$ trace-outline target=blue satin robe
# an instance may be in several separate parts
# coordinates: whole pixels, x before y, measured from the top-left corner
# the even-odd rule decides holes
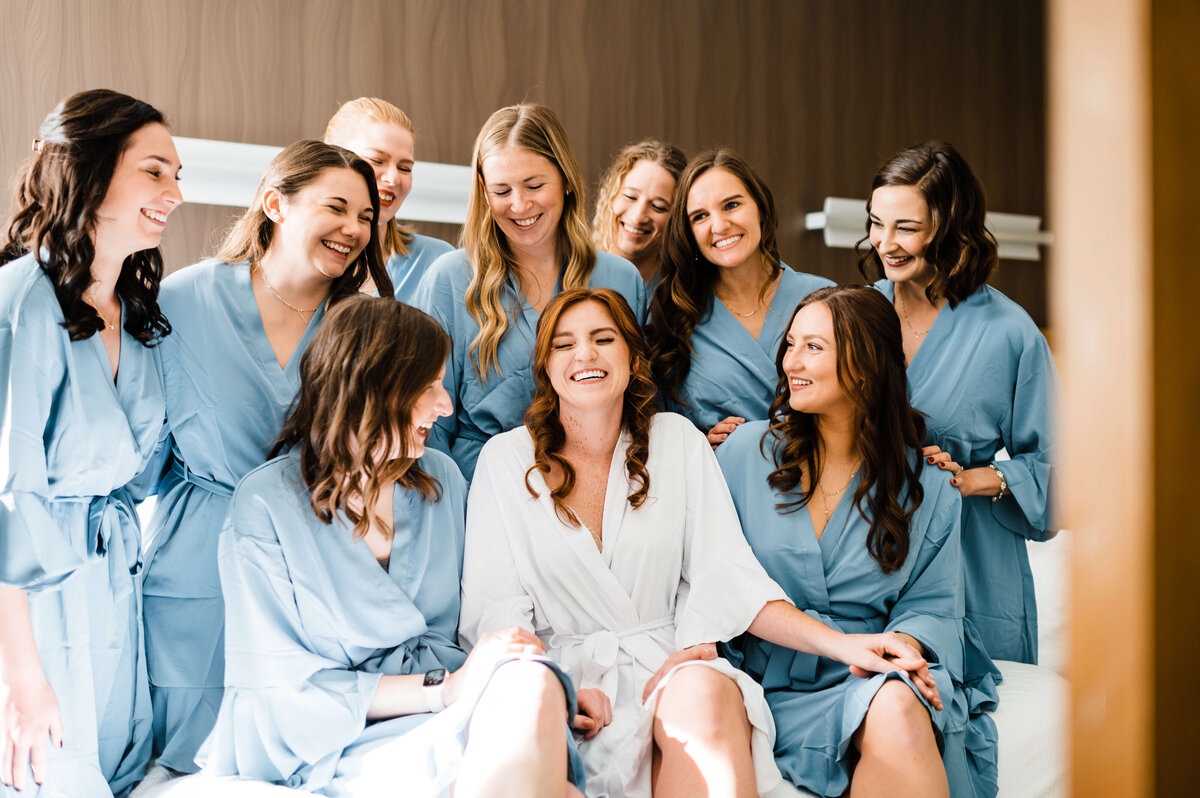
[[[781,496],[766,483],[775,466],[769,437],[765,457],[759,447],[768,422],[744,423],[716,451],[747,538],[758,559],[797,607],[832,627],[847,633],[903,632],[922,642],[945,709],[937,711],[913,688],[930,713],[955,798],[996,795],[996,733],[994,723],[982,711],[995,708],[998,673],[978,650],[970,653],[980,677],[964,685],[965,657],[963,630],[964,602],[960,496],[940,471],[926,467],[920,477],[925,496],[910,525],[910,551],[899,570],[886,575],[867,551],[869,524],[852,504],[861,477],[854,477],[840,498],[818,540],[807,507],[786,514],[775,510]],[[870,701],[887,679],[908,679],[895,672],[861,680],[840,662],[783,648],[747,634],[728,643],[726,656],[763,685],[777,725],[776,761],[787,779],[820,795],[841,796],[849,785],[848,757],[853,736],[865,718]]]
[[[154,712],[154,747],[159,762],[179,772],[195,771],[194,756],[215,721],[223,690],[224,610],[217,568],[217,542],[235,485],[247,472],[264,462],[298,389],[300,359],[324,317],[324,306],[318,309],[285,369],[280,367],[265,332],[251,286],[248,265],[207,261],[176,272],[163,281],[160,303],[175,329],[161,347],[166,388],[170,462],[158,487],[158,505],[149,526],[144,587],[146,639]]]
[[[25,589],[41,666],[55,694],[62,714],[64,747],[48,750],[47,780],[39,789],[28,771],[20,794],[0,784],[1,796],[122,796],[141,778],[150,755],[150,705],[141,627],[141,536],[134,503],[143,496],[135,480],[151,460],[163,425],[164,397],[157,348],[148,348],[123,331],[116,384],[99,334],[71,343],[52,284],[30,254],[0,267],[0,481],[0,583]]]
[[[413,233],[413,239],[408,246],[409,251],[407,255],[394,254],[387,260],[386,267],[393,284],[395,299],[408,304],[412,304],[420,281],[434,261],[443,254],[454,251],[452,245],[440,239]]]
[[[1011,493],[996,502],[986,495],[963,499],[963,546],[966,571],[966,616],[978,631],[991,658],[1037,664],[1037,622],[1034,586],[1025,541],[1045,541],[1056,531],[1051,493],[1054,434],[1051,415],[1058,391],[1057,369],[1044,338],[1024,310],[990,286],[983,286],[953,308],[946,303],[907,369],[911,404],[927,415],[928,443],[937,445],[966,468],[985,467],[993,461],[1004,475]],[[885,280],[875,284],[890,300],[894,297],[894,284]],[[1012,457],[1006,461],[994,460],[1001,447]]]
[[[413,304],[438,320],[452,339],[451,354],[446,365],[445,387],[455,404],[455,414],[439,420],[430,433],[429,444],[453,457],[468,482],[472,477],[481,447],[493,435],[522,426],[534,393],[532,358],[539,312],[528,305],[515,280],[511,277],[503,301],[510,310],[509,327],[497,350],[501,372],[480,380],[468,351],[480,328],[465,306],[465,294],[473,272],[465,251],[459,249],[438,259],[423,278]],[[589,288],[612,288],[627,300],[641,325],[645,317],[645,286],[638,271],[630,262],[605,252],[597,252],[597,260],[589,281]]]
[[[689,372],[681,387],[681,396],[687,406],[669,401],[670,409],[685,416],[706,434],[719,422],[732,415],[750,420],[766,419],[778,380],[775,358],[789,320],[797,304],[814,291],[835,284],[826,278],[798,272],[783,263],[783,273],[757,340],[715,296],[711,314],[697,325],[691,339],[693,350]]]

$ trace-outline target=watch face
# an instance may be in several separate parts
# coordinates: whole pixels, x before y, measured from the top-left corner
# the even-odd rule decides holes
[[[423,686],[434,686],[443,683],[447,673],[444,668],[438,668],[426,672],[424,676]]]

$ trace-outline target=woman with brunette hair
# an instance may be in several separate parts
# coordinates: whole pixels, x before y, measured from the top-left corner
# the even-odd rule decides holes
[[[227,686],[217,723],[200,756],[206,775],[238,775],[332,796],[395,794],[559,796],[578,793],[568,787],[567,720],[574,693],[569,679],[539,656],[542,644],[519,628],[484,634],[469,656],[455,644],[464,535],[465,482],[448,456],[426,449],[425,439],[434,421],[453,412],[441,378],[450,342],[436,322],[418,310],[389,299],[358,297],[333,309],[300,362],[301,388],[275,448],[287,453],[250,472],[236,489],[220,543],[220,576],[225,596],[228,641]]]
[[[496,436],[483,447],[469,501],[460,634],[468,642],[488,628],[513,625],[533,632],[547,644],[547,654],[572,672],[579,689],[581,748],[592,796],[760,795],[780,784],[772,758],[773,724],[759,686],[716,654],[715,644],[750,630],[781,645],[821,653],[874,672],[905,668],[936,704],[938,697],[924,660],[896,635],[841,635],[794,608],[763,571],[746,544],[715,459],[703,435],[679,415],[655,412],[655,391],[640,330],[629,306],[614,291],[577,289],[563,292],[548,305],[539,323],[535,354],[536,394],[524,427]]]
[[[158,502],[148,535],[144,617],[154,713],[154,748],[159,763],[177,772],[195,771],[194,755],[214,723],[223,688],[223,604],[217,569],[217,541],[235,484],[251,469],[264,462],[299,385],[299,360],[321,323],[327,307],[354,295],[369,275],[380,286],[389,286],[377,242],[379,205],[371,167],[349,151],[316,141],[300,141],[283,150],[267,168],[251,206],[231,229],[216,259],[187,267],[164,281],[161,301],[175,329],[161,349],[166,392],[169,463],[158,487]]]
[[[929,142],[900,152],[881,167],[873,180],[866,237],[872,247],[859,258],[863,274],[881,278],[876,285],[892,303],[902,322],[911,402],[929,418],[926,442],[941,450],[930,455],[953,475],[951,482],[961,495],[967,615],[992,657],[1037,664],[1036,604],[1026,540],[1045,541],[1055,534],[1051,488],[1053,461],[1052,408],[1058,385],[1057,370],[1045,339],[1024,310],[985,283],[997,264],[997,244],[985,225],[984,189],[964,159],[948,143]],[[996,458],[1002,448],[1011,459]]]
[[[795,304],[816,289],[833,284],[824,278],[797,272],[780,261],[775,237],[777,222],[775,204],[769,188],[740,156],[725,148],[695,156],[682,175],[665,231],[662,279],[654,291],[650,309],[654,375],[667,406],[683,414],[707,434],[710,444],[716,447],[742,422],[766,418],[775,383],[773,356],[785,329],[786,315]]]
[[[135,480],[151,460],[163,422],[164,398],[156,345],[171,329],[156,301],[163,263],[158,247],[166,218],[180,202],[179,159],[161,113],[142,101],[108,90],[90,90],[67,97],[44,119],[32,158],[18,174],[14,213],[0,237],[0,419],[0,758],[0,795],[124,795],[141,778],[150,755],[150,710],[140,623],[141,535],[133,503],[143,495]]]
[[[650,291],[660,278],[663,233],[677,182],[687,162],[684,153],[673,145],[654,139],[645,139],[622,148],[601,178],[593,225],[593,239],[597,249],[625,258],[635,265]]]
[[[585,207],[583,176],[557,116],[549,109],[539,104],[522,104],[499,109],[487,120],[476,140],[472,162],[475,180],[462,233],[463,249],[439,258],[422,280],[413,304],[429,312],[450,334],[453,344],[445,383],[458,412],[435,427],[432,445],[452,456],[470,481],[481,446],[493,435],[519,426],[533,396],[531,357],[539,314],[560,290],[590,286],[611,288],[622,294],[643,320],[645,285],[629,262],[592,248]]]
[[[342,146],[354,152],[373,166],[380,198],[380,213],[377,221],[384,258],[397,300],[411,303],[421,278],[436,258],[454,249],[451,245],[439,239],[419,234],[395,217],[412,187],[415,135],[413,124],[405,112],[391,103],[377,98],[361,97],[343,104],[328,122],[324,137],[326,143]],[[379,293],[369,278],[361,288],[364,293]]]
[[[941,695],[954,697],[945,708],[930,703],[921,689],[896,672],[871,677],[828,658],[798,653],[761,638],[754,629],[728,646],[728,657],[763,685],[777,726],[776,761],[788,780],[820,795],[947,795],[963,796],[996,794],[995,726],[981,711],[995,706],[994,671],[981,651],[970,661],[982,680],[964,689],[963,582],[959,495],[937,471],[922,461],[925,421],[908,403],[899,321],[882,295],[870,287],[823,288],[803,300],[792,315],[777,354],[779,380],[768,420],[745,423],[717,452],[747,538],[760,562],[797,605],[843,633],[893,633],[906,639],[928,661]],[[964,750],[964,740],[971,740],[970,759]]]

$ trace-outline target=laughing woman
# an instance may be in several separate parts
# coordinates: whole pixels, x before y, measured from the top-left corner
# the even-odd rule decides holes
[[[300,141],[283,150],[268,167],[251,206],[228,234],[217,259],[188,267],[164,281],[161,304],[175,327],[162,350],[171,461],[159,485],[158,505],[150,525],[145,582],[145,625],[154,710],[154,747],[159,763],[177,772],[195,771],[194,756],[216,718],[223,690],[224,608],[217,570],[217,541],[236,481],[265,460],[299,385],[299,360],[320,325],[327,307],[355,294],[369,274],[380,287],[390,285],[380,258],[375,220],[378,204],[371,167],[352,152],[316,141]]]
[[[324,138],[325,142],[347,148],[372,164],[380,196],[379,235],[387,270],[391,279],[396,299],[410,304],[421,278],[435,259],[452,250],[451,245],[439,239],[415,233],[395,218],[412,187],[414,160],[415,131],[411,120],[401,109],[383,99],[363,97],[344,103],[329,121]],[[362,292],[379,294],[372,280],[368,279],[361,288]]]
[[[929,418],[928,442],[949,456],[939,465],[954,472],[951,483],[962,495],[963,548],[967,571],[966,613],[992,658],[1037,663],[1037,625],[1035,593],[1025,541],[1045,541],[1055,534],[1051,488],[1053,465],[1052,407],[1059,379],[1047,342],[1024,310],[986,283],[997,262],[997,244],[985,225],[984,189],[964,159],[948,143],[930,142],[902,151],[883,165],[873,180],[866,237],[872,247],[859,259],[862,271],[880,279],[876,285],[892,302],[902,322],[911,401]],[[1002,447],[1012,459],[995,459]]]
[[[450,340],[434,321],[419,310],[389,300],[359,297],[334,308],[301,361],[301,391],[275,448],[289,451],[248,474],[236,490],[220,544],[220,577],[227,601],[228,685],[215,729],[200,755],[206,774],[249,777],[329,796],[580,796],[568,782],[567,717],[574,700],[570,680],[540,657],[541,643],[530,633],[515,628],[483,634],[469,656],[455,645],[464,537],[465,483],[450,458],[424,445],[433,421],[453,412],[441,379]]]
[[[637,268],[650,291],[660,279],[663,233],[678,179],[686,164],[686,157],[676,146],[653,139],[648,139],[623,147],[601,179],[593,226],[593,236],[597,249],[626,258]]]
[[[66,98],[44,120],[33,156],[20,175],[15,210],[0,239],[0,486],[0,796],[123,796],[141,778],[150,755],[150,711],[140,619],[141,536],[134,507],[136,476],[147,468],[163,425],[164,397],[156,344],[171,330],[155,299],[163,267],[158,245],[166,218],[180,202],[178,156],[161,114],[149,105],[116,92],[93,89]]]
[[[476,140],[471,166],[475,177],[462,234],[464,248],[439,259],[422,280],[414,303],[438,320],[451,337],[453,344],[445,383],[458,411],[452,419],[443,419],[434,430],[433,445],[453,457],[469,482],[480,448],[491,436],[520,426],[534,394],[531,358],[539,314],[560,290],[581,287],[608,287],[620,292],[643,320],[645,289],[638,271],[624,259],[593,249],[585,210],[583,176],[559,120],[551,110],[535,103],[501,108],[487,120]]]
[[[922,461],[924,419],[908,402],[899,322],[884,298],[869,286],[817,290],[794,310],[777,354],[778,384],[768,420],[745,423],[717,451],[745,533],[760,562],[794,602],[834,628],[849,633],[894,632],[910,642],[928,661],[941,695],[954,697],[944,708],[934,704],[911,682],[893,673],[869,677],[834,660],[797,653],[763,639],[754,630],[728,647],[730,658],[763,685],[778,729],[774,755],[787,779],[822,796],[892,796],[996,795],[995,727],[979,706],[991,684],[964,689],[963,570],[959,496],[940,472]],[[970,661],[984,671],[986,655]]]
[[[780,261],[775,238],[777,219],[772,192],[744,160],[728,149],[721,149],[699,155],[689,163],[681,178],[665,231],[662,279],[654,291],[650,309],[655,377],[667,405],[684,415],[707,434],[710,444],[716,447],[742,422],[766,418],[775,384],[774,356],[791,309],[813,290],[833,284],[827,279],[795,271]]]
[[[748,548],[712,451],[699,431],[677,414],[655,412],[655,393],[642,334],[628,305],[613,291],[576,289],[552,299],[539,323],[535,359],[537,392],[523,427],[494,437],[483,449],[469,499],[460,635],[474,641],[485,629],[515,625],[545,640],[548,655],[571,671],[579,689],[581,749],[591,796],[748,796],[768,792],[781,782],[770,752],[775,728],[760,687],[717,655],[715,645],[749,630],[780,645],[817,652],[876,671],[908,667],[934,703],[939,701],[925,662],[897,635],[842,635],[791,606]],[[884,654],[904,657],[888,663]]]

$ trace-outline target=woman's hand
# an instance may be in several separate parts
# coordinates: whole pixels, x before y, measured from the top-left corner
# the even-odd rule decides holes
[[[579,712],[574,718],[572,728],[578,731],[584,732],[584,739],[589,740],[596,736],[600,730],[612,722],[612,710],[610,698],[601,690],[593,688],[578,689],[576,693]]]
[[[35,783],[42,784],[46,778],[48,742],[56,747],[62,747],[62,725],[60,709],[54,692],[38,665],[26,673],[13,672],[0,679],[0,780],[19,791],[25,787],[26,766],[31,766]]]
[[[453,703],[467,686],[479,680],[487,681],[500,660],[516,655],[538,655],[544,653],[545,647],[541,640],[530,631],[516,626],[484,633],[472,649],[464,665],[446,677],[443,699],[447,706]]]
[[[942,470],[948,471],[952,475],[957,475],[963,471],[963,467],[953,460],[950,453],[943,451],[935,445],[923,447],[922,454],[926,460],[927,464],[935,466]]]
[[[967,469],[951,459],[950,454],[941,450],[939,447],[931,445],[923,448],[922,453],[927,463],[952,474],[950,484],[959,490],[962,497],[982,495],[993,497],[1000,493],[1000,480],[994,469],[986,467]]]
[[[713,449],[714,449],[728,438],[728,435],[734,431],[739,425],[745,423],[746,419],[740,417],[730,416],[717,423],[707,434],[707,438]]]
[[[642,700],[644,703],[654,689],[665,675],[675,666],[685,662],[696,660],[712,660],[717,658],[716,643],[702,643],[671,653],[647,683],[643,692]]]
[[[878,634],[846,634],[839,643],[839,650],[835,658],[849,666],[851,673],[862,678],[867,678],[875,674],[899,670],[907,673],[920,693],[939,711],[944,708],[934,679],[915,641],[910,636],[892,632]]]

